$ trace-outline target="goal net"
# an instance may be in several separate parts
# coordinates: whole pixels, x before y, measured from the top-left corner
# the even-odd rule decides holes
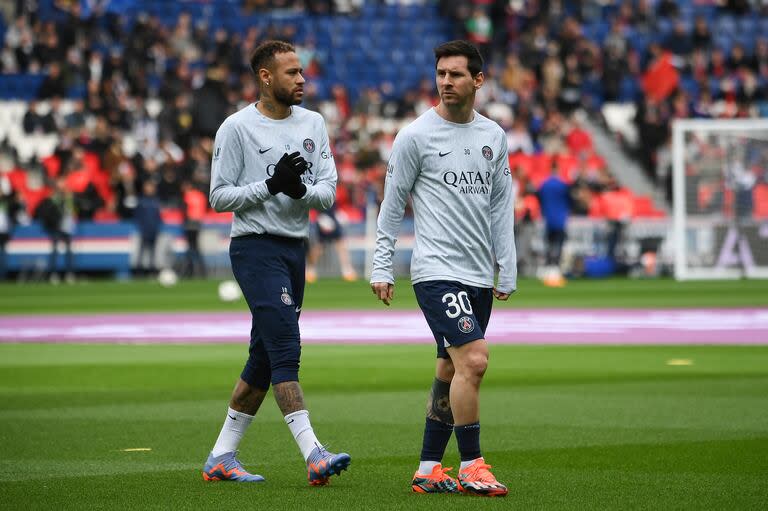
[[[768,119],[734,120],[710,120],[687,119],[674,121],[672,145],[675,258],[675,276],[678,280],[701,279],[768,278]]]

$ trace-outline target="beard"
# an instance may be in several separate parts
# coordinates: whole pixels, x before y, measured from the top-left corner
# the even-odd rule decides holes
[[[285,105],[289,106],[301,104],[303,98],[296,98],[293,93],[286,89],[275,89],[273,92],[274,98],[279,102]]]

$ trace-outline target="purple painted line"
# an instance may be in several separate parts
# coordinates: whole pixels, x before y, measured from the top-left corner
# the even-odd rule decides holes
[[[687,344],[768,344],[768,309],[754,308],[750,309],[677,309],[639,310],[619,309],[497,310],[493,315],[486,336],[490,342],[508,344],[636,344],[640,345]],[[250,329],[250,315],[243,313],[118,314],[98,315],[32,316],[0,317],[0,342],[99,343],[245,343]],[[380,311],[305,311],[301,316],[302,343],[392,344],[432,342],[432,336],[420,311]]]

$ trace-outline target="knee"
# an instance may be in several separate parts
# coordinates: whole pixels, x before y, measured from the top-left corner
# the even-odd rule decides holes
[[[475,353],[471,353],[465,360],[464,369],[466,376],[473,378],[481,379],[484,375],[487,369],[488,363],[488,354],[483,352],[479,352]]]

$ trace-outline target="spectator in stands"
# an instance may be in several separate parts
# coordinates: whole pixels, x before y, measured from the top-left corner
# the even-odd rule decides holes
[[[61,280],[58,270],[58,253],[59,243],[64,243],[64,278],[67,283],[73,283],[75,279],[72,246],[72,237],[75,231],[76,221],[75,201],[73,192],[67,188],[66,177],[60,176],[55,180],[53,193],[39,204],[36,211],[36,216],[50,240],[51,244],[48,266],[48,277],[51,283],[58,284]]]
[[[676,55],[682,57],[688,57],[694,48],[691,36],[688,33],[686,24],[683,21],[679,20],[674,23],[673,31],[668,35],[664,43],[664,47]]]
[[[577,55],[573,53],[569,53],[565,58],[565,68],[559,100],[559,107],[562,112],[568,114],[581,106],[581,88],[583,80],[580,69]]]
[[[67,88],[65,78],[62,73],[61,67],[58,61],[52,61],[48,67],[48,75],[42,83],[38,92],[38,99],[49,99],[57,96],[59,97],[66,96],[67,92]]]
[[[471,14],[465,23],[466,39],[476,45],[485,59],[490,60],[490,44],[493,38],[493,24],[485,9],[478,6],[473,9]]]
[[[168,139],[172,139],[182,148],[189,148],[192,141],[193,133],[193,122],[192,97],[187,93],[181,93],[174,97],[172,101],[166,101],[165,105],[158,118],[159,129],[160,137]]]
[[[578,156],[592,154],[593,145],[592,138],[588,131],[582,126],[585,119],[585,115],[583,111],[577,111],[570,119],[569,123],[570,127],[566,135],[565,140],[568,148],[571,153]]]
[[[586,166],[585,158],[580,158],[579,164],[575,178],[571,182],[569,191],[570,195],[571,213],[576,216],[588,216],[590,207],[592,194],[590,184],[589,171]]]
[[[626,227],[631,220],[633,212],[633,205],[631,193],[621,188],[613,176],[609,176],[606,188],[601,197],[605,216],[608,222],[608,230],[606,242],[606,256],[614,262],[619,260],[617,249],[621,240]]]
[[[156,273],[155,259],[157,240],[163,224],[161,213],[160,203],[156,194],[156,184],[152,181],[146,181],[143,186],[143,194],[138,200],[134,214],[134,220],[139,233],[140,242],[138,254],[137,268],[144,275]]]
[[[616,48],[609,48],[606,52],[603,64],[602,85],[603,85],[604,97],[606,101],[615,101],[619,100],[621,93],[621,84],[628,70],[627,61],[625,55],[620,54]]]
[[[81,129],[85,124],[87,116],[86,116],[84,100],[82,99],[75,99],[72,104],[72,110],[64,116],[64,127],[68,129]]]
[[[726,77],[728,70],[726,56],[722,48],[714,48],[710,56],[709,75],[712,77],[720,79]]]
[[[712,35],[709,26],[705,17],[701,16],[697,16],[694,22],[694,25],[691,36],[691,42],[694,49],[705,50],[709,50],[712,44]]]
[[[13,227],[14,203],[14,191],[12,188],[11,183],[4,170],[0,171],[0,282],[6,279],[7,259],[6,246],[11,236]]]
[[[659,0],[656,7],[658,16],[665,18],[675,18],[679,15],[679,10],[677,2],[669,0]]]
[[[50,110],[46,111],[43,115],[43,108],[41,104],[35,101],[31,101],[23,118],[22,123],[24,132],[28,134],[47,134],[56,132],[56,125]]]
[[[564,282],[560,269],[562,249],[566,238],[566,227],[571,207],[569,187],[559,176],[559,166],[553,161],[550,177],[543,182],[539,188],[538,195],[541,210],[545,223],[546,254],[545,261],[547,267],[544,277],[545,284],[555,286],[562,286]]]
[[[750,63],[743,46],[739,44],[734,44],[731,49],[727,62],[727,66],[730,72],[735,72],[739,70],[743,67],[750,67]]]
[[[606,37],[603,44],[604,51],[608,53],[613,53],[618,58],[625,59],[628,48],[628,44],[625,32],[625,26],[620,19],[617,18],[612,22],[610,32]]]
[[[530,276],[535,274],[537,264],[533,246],[534,239],[536,235],[536,227],[535,220],[540,215],[538,199],[536,195],[536,189],[520,166],[515,166],[512,171],[512,176],[515,183],[515,242],[516,246],[518,271],[520,275]]]
[[[763,82],[768,82],[768,39],[765,37],[759,37],[756,42],[752,61],[751,62],[751,68]],[[768,91],[764,92],[768,93]]]
[[[39,72],[40,66],[34,55],[34,44],[33,35],[27,31],[21,34],[19,43],[14,52],[19,71],[23,73],[31,72],[35,73]]]
[[[217,130],[229,113],[229,103],[227,98],[226,75],[226,68],[218,66],[208,70],[204,85],[194,92],[194,97],[192,106],[194,134],[203,137],[214,138]]]
[[[510,154],[521,152],[525,154],[533,154],[534,150],[534,145],[526,124],[526,120],[520,115],[518,115],[513,122],[511,129],[507,135],[508,150]]]
[[[200,250],[199,236],[204,216],[208,207],[207,195],[192,186],[189,181],[184,181],[181,186],[182,190],[183,228],[184,234],[187,244],[187,249],[184,255],[183,269],[181,275],[185,277],[198,277],[205,278],[207,272],[205,263]]]

